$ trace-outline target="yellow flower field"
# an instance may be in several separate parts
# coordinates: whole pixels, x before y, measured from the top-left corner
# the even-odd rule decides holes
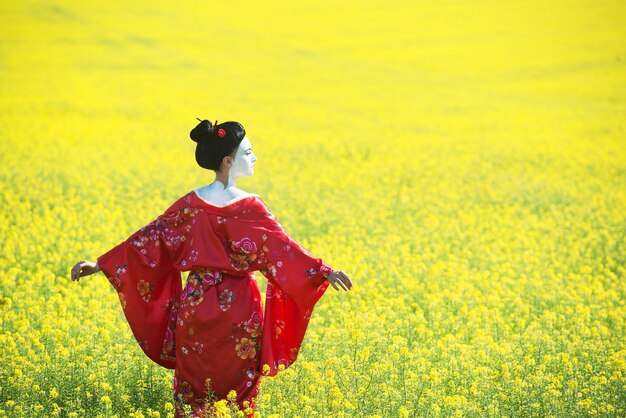
[[[136,2],[7,0],[0,5],[0,126],[2,233],[0,260],[0,416],[173,417],[172,371],[159,367],[143,354],[126,322],[116,293],[101,272],[72,283],[69,270],[80,259],[94,260],[159,215],[184,193],[214,181],[214,174],[197,166],[189,133],[199,119],[241,121],[258,157],[254,176],[238,180],[237,187],[260,194],[290,235],[331,266],[346,272],[355,284],[351,293],[329,288],[315,309],[297,363],[261,383],[258,417],[626,417],[626,73],[626,4],[622,1],[541,1],[257,2]],[[216,406],[223,416],[244,416],[225,401]],[[265,277],[257,275],[262,291],[267,287]]]

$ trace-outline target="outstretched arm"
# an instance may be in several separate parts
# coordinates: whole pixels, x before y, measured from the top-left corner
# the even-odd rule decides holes
[[[262,341],[261,360],[262,365],[268,365],[269,369],[264,371],[265,375],[273,376],[277,374],[279,364],[287,367],[295,361],[299,351],[315,306],[330,284],[337,290],[336,282],[346,290],[352,289],[352,283],[345,273],[339,270],[334,270],[320,258],[316,257],[289,235],[265,206],[260,209],[259,217],[247,232],[247,238],[254,242],[255,255],[260,271],[268,280],[266,295],[265,312]]]
[[[180,265],[176,264],[187,251],[192,224],[191,219],[196,212],[187,207],[173,207],[114,247],[98,257],[96,262],[81,260],[72,270],[72,278],[76,280],[82,276],[102,271],[116,291],[121,307],[136,340],[146,355],[159,365],[171,369],[175,368],[174,332],[180,296],[182,290]]]

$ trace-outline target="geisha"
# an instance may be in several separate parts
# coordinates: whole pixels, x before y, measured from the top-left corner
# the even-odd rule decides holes
[[[137,342],[145,354],[159,365],[174,370],[173,385],[176,417],[183,417],[185,406],[190,407],[193,416],[207,415],[212,401],[226,399],[231,389],[236,392],[236,402],[250,417],[254,414],[261,376],[273,376],[296,361],[315,304],[331,284],[336,290],[352,290],[352,281],[344,271],[335,270],[313,255],[287,234],[259,195],[241,190],[234,185],[237,178],[252,175],[256,158],[242,125],[237,122],[212,123],[203,119],[189,134],[196,144],[195,158],[200,167],[215,171],[215,181],[204,187],[193,189],[173,203],[164,213],[92,262],[82,260],[71,269],[72,281],[102,271],[117,293],[122,309]],[[254,275],[259,270],[268,280],[264,304]],[[181,272],[189,272],[183,288]]]

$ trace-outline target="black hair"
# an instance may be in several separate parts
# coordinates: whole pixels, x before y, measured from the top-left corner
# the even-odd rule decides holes
[[[190,138],[197,143],[195,154],[196,162],[203,168],[218,171],[225,156],[233,156],[246,134],[245,130],[241,123],[234,121],[229,121],[214,125],[209,120],[203,120],[190,131]]]

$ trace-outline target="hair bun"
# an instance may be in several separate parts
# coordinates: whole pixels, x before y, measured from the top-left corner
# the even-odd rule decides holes
[[[210,135],[213,130],[213,126],[211,122],[207,120],[202,120],[197,126],[192,129],[190,133],[190,137],[194,142],[199,143],[203,142],[209,139]]]

